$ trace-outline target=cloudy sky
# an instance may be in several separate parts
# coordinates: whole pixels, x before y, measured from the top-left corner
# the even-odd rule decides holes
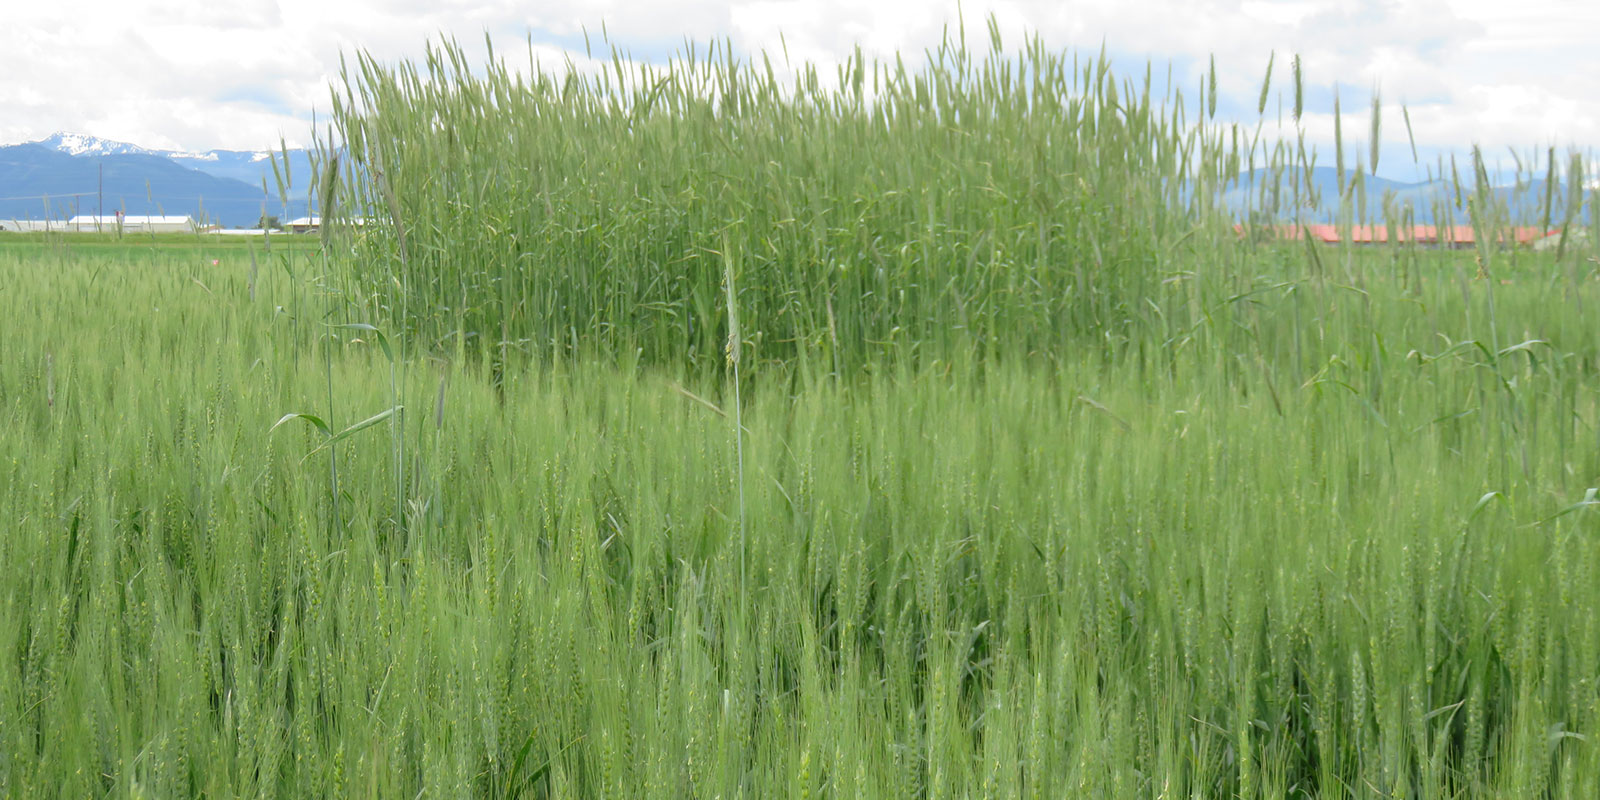
[[[791,57],[835,64],[858,42],[870,55],[920,57],[959,16],[955,2],[896,0],[448,0],[259,0],[198,3],[191,0],[82,0],[60,5],[4,0],[5,22],[0,34],[0,143],[16,143],[66,130],[173,150],[252,149],[308,143],[313,112],[326,112],[329,83],[337,78],[340,56],[362,49],[383,60],[418,59],[428,39],[452,34],[480,55],[486,31],[500,52],[525,58],[529,40],[545,65],[561,64],[565,53],[582,62],[585,29],[598,40],[601,28],[636,60],[664,62],[688,40],[728,39],[745,54],[779,49],[781,34]],[[1337,86],[1349,131],[1364,131],[1372,89],[1379,88],[1384,105],[1384,174],[1405,178],[1415,172],[1399,110],[1406,103],[1423,157],[1480,145],[1495,159],[1557,147],[1600,150],[1600,4],[1590,0],[1091,0],[970,0],[961,5],[973,39],[983,42],[983,18],[993,14],[1014,43],[1023,31],[1037,32],[1051,48],[1097,50],[1104,44],[1119,67],[1135,73],[1151,60],[1192,88],[1215,53],[1222,91],[1221,113],[1252,122],[1268,55],[1277,52],[1276,78],[1288,78],[1288,56],[1301,54],[1308,79],[1308,140],[1330,142],[1332,96]]]

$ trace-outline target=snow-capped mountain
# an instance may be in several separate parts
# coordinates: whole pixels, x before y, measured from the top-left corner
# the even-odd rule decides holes
[[[57,220],[81,213],[184,214],[233,228],[256,225],[263,213],[285,219],[306,215],[306,180],[311,174],[307,152],[300,150],[288,151],[289,175],[301,184],[286,187],[287,198],[280,198],[271,155],[268,151],[211,150],[203,153],[162,150],[80,134],[58,133],[37,141],[0,147],[0,219]]]
[[[264,181],[270,193],[277,193],[271,158],[276,151],[241,151],[218,149],[203,152],[154,149],[79,133],[59,132],[30,143],[72,156],[101,157],[119,155],[145,155],[165,158],[177,164],[218,177],[238,180],[259,188]],[[303,150],[288,150],[290,177],[310,175],[307,153]],[[289,187],[290,197],[304,197],[304,187]]]
[[[136,145],[67,132],[58,132],[31,143],[74,156],[83,155],[98,156],[132,154],[151,155],[160,153]]]

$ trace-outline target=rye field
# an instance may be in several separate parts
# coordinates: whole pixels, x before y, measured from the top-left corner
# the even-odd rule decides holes
[[[241,243],[206,238],[5,237],[0,246],[0,794],[17,797],[1595,798],[1600,788],[1600,264],[1590,238],[1556,250],[1333,246],[1237,235],[1213,194],[1249,165],[1309,170],[1305,149],[1206,122],[1207,88],[1190,99],[1034,41],[1011,51],[948,44],[915,66],[855,59],[833,75],[802,67],[787,84],[768,60],[692,51],[668,68],[530,79],[446,45],[418,64],[349,63],[315,176],[325,226],[319,236]],[[1469,164],[1457,220],[1490,231],[1511,221],[1474,182]],[[1299,68],[1263,85],[1299,118]],[[1576,209],[1549,224],[1574,231]]]

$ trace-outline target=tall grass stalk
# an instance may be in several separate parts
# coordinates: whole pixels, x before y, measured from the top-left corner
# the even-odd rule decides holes
[[[320,293],[323,300],[322,322],[326,327],[334,312],[332,306],[333,289],[332,284],[334,272],[328,256],[331,246],[337,190],[338,156],[332,155],[327,158],[318,187],[317,195],[321,200],[320,250],[319,255],[322,276]],[[323,346],[327,394],[326,419],[329,429],[337,427],[333,378],[333,343],[341,337],[330,327],[325,329]],[[335,532],[340,529],[339,498],[340,493],[337,462],[337,448],[329,448],[330,498],[332,505],[332,528]]]
[[[721,256],[725,271],[725,295],[728,320],[728,337],[726,353],[732,376],[733,411],[731,415],[735,448],[735,475],[738,486],[738,539],[741,601],[748,603],[746,559],[747,552],[745,482],[740,365],[743,344],[740,333],[736,279],[737,266],[736,255],[725,235],[722,242]]]

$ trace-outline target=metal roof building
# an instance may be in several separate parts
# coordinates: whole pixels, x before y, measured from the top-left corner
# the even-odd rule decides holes
[[[70,218],[62,229],[74,232],[114,232],[119,230],[125,232],[187,233],[195,231],[195,223],[190,216],[102,215],[79,215]]]
[[[0,219],[0,232],[46,232],[54,230],[58,231],[63,228],[63,223],[57,221],[53,223],[47,220],[15,219]]]

